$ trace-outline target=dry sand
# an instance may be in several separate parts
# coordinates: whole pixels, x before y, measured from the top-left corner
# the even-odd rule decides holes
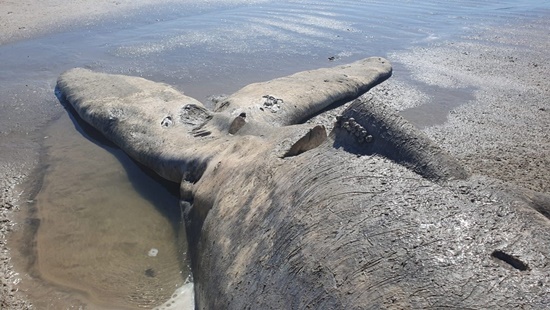
[[[392,105],[401,110],[432,101],[431,93],[422,91],[422,85],[435,85],[451,91],[460,87],[470,87],[474,90],[473,98],[451,112],[445,124],[424,129],[435,141],[464,163],[471,172],[502,180],[536,192],[550,194],[550,100],[550,80],[548,76],[550,61],[548,34],[550,27],[549,18],[509,27],[490,28],[480,30],[480,35],[428,48],[417,48],[392,54],[388,58],[403,65],[410,70],[412,76],[404,78],[397,76],[373,90],[369,96]],[[59,31],[77,25],[93,24],[112,17],[121,18],[121,13],[139,9],[149,5],[177,2],[165,0],[98,0],[63,1],[59,0],[35,1],[24,0],[20,1],[0,1],[0,45],[55,31]],[[36,150],[21,138],[18,146],[20,158],[16,161],[9,158],[0,158],[0,203],[0,309],[26,309],[32,306],[17,290],[18,276],[13,270],[5,238],[12,228],[11,216],[17,210],[19,187],[39,160]]]

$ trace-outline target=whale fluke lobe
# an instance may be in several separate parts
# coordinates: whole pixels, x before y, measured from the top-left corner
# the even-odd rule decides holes
[[[269,137],[264,145],[275,144],[289,136],[293,130],[280,128],[305,120],[330,105],[343,100],[356,98],[391,75],[391,66],[387,60],[377,57],[372,57],[346,65],[302,72],[263,83],[252,84],[219,102],[215,112],[209,111],[200,101],[184,95],[169,85],[154,82],[138,77],[100,73],[78,67],[64,73],[58,78],[57,88],[84,121],[90,124],[136,160],[170,181],[180,182],[184,176],[199,175],[212,157],[234,142],[227,134]],[[304,152],[306,148],[299,151],[293,149],[289,154]],[[253,102],[257,96],[260,103]]]
[[[343,103],[355,99],[376,85],[390,77],[392,72],[391,65],[386,59],[378,57],[371,57],[349,64],[328,68],[306,71],[268,81],[248,85],[217,104],[215,111],[224,111],[231,114],[245,112],[253,119],[270,124],[282,126],[300,123],[333,104],[339,102]]]
[[[184,173],[198,175],[208,157],[199,151],[189,151],[188,147],[193,145],[192,141],[197,140],[194,131],[212,118],[211,113],[198,101],[182,94],[171,86],[137,77],[99,73],[78,67],[64,73],[58,78],[57,87],[63,97],[69,102],[80,117],[125,151],[128,155],[170,181],[180,182]]]

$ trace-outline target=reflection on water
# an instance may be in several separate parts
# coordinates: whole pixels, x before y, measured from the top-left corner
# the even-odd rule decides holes
[[[63,287],[79,290],[87,299],[98,307],[103,304],[108,308],[139,308],[156,306],[166,301],[184,282],[190,274],[186,259],[187,243],[177,198],[158,182],[143,172],[119,150],[106,146],[100,147],[90,140],[84,139],[71,122],[68,116],[64,116],[46,130],[47,166],[42,188],[36,198],[37,217],[41,221],[36,235],[37,269],[42,278]]]

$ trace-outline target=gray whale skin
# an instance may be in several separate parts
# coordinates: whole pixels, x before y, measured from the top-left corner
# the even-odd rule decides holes
[[[391,76],[391,64],[383,58],[373,57],[345,65],[297,73],[293,75],[247,86],[218,102],[214,110],[166,85],[135,77],[98,73],[78,68],[63,73],[58,80],[57,89],[80,117],[121,148],[131,157],[166,179],[181,184],[181,203],[190,233],[197,309],[300,309],[511,308],[544,309],[550,307],[550,221],[543,215],[550,200],[544,195],[511,188],[503,182],[468,173],[457,161],[384,104],[356,98]],[[336,121],[334,129],[327,133],[324,126],[304,123],[315,114],[355,99]],[[538,202],[533,209],[535,195]]]

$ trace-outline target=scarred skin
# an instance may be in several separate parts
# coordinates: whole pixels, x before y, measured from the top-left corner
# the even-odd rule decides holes
[[[348,107],[332,132],[327,135],[322,126],[299,124],[331,104],[355,98],[391,75],[391,65],[382,58],[371,58],[345,66],[305,72],[268,82],[249,85],[219,104],[215,112],[206,110],[198,101],[180,94],[171,87],[137,78],[96,73],[82,69],[67,71],[58,80],[58,89],[79,115],[133,157],[167,179],[181,183],[182,204],[185,208],[190,234],[197,306],[201,309],[252,309],[483,308],[523,308],[543,309],[550,306],[549,280],[550,230],[548,219],[530,207],[522,195],[514,195],[497,181],[480,176],[471,176],[452,158],[394,112],[383,106],[357,100]]]

